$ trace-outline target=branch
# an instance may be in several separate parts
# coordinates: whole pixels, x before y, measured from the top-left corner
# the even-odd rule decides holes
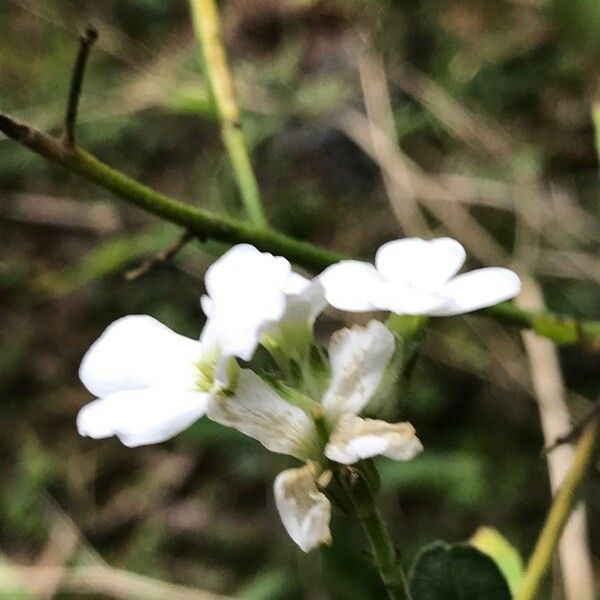
[[[190,4],[195,32],[201,47],[203,68],[220,123],[223,141],[230,158],[241,197],[249,216],[256,225],[266,226],[267,222],[263,211],[260,193],[243,134],[239,108],[236,98],[233,79],[227,61],[226,52],[223,44],[219,13],[214,0],[190,0]]]
[[[312,271],[319,271],[332,264],[348,257],[280,233],[225,216],[215,215],[156,191],[142,184],[102,162],[91,154],[80,148],[66,148],[56,139],[0,111],[0,131],[44,158],[93,182],[130,203],[166,221],[179,225],[201,240],[209,238],[231,244],[247,242],[254,245],[261,250],[284,256],[291,261]],[[569,316],[563,316],[549,312],[539,313],[524,310],[511,303],[506,302],[480,311],[510,325],[533,330],[557,344],[579,344],[594,349],[600,347],[600,321],[581,321]]]
[[[317,271],[343,258],[341,255],[289,237],[283,234],[225,216],[215,215],[160,193],[130,178],[122,172],[112,168],[81,148],[66,148],[54,138],[5,114],[0,112],[0,131],[48,160],[81,176],[146,211],[167,221],[181,226],[201,240],[209,238],[232,244],[244,242],[250,243],[264,251],[279,254],[308,269]]]
[[[577,499],[577,493],[594,455],[594,451],[600,428],[600,422],[595,418],[586,428],[577,447],[573,462],[555,498],[541,533],[527,567],[523,581],[515,600],[533,600],[536,596],[540,584],[551,562],[563,530]]]
[[[75,146],[75,127],[84,74],[88,56],[92,45],[96,41],[98,34],[96,30],[89,25],[79,39],[80,44],[75,63],[73,69],[66,113],[65,118],[63,138],[63,142],[66,147],[71,148]]]

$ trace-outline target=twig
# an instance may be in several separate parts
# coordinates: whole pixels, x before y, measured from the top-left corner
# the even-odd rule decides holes
[[[112,168],[81,148],[76,147],[68,151],[54,138],[5,114],[0,112],[0,131],[54,163],[58,164],[143,209],[169,222],[182,226],[200,239],[212,238],[227,243],[248,242],[260,249],[285,256],[293,262],[312,270],[319,270],[342,259],[342,255],[290,237],[280,233],[225,216],[212,214],[204,210],[182,202],[152,189],[130,178],[122,172]]]
[[[551,562],[565,525],[575,504],[578,490],[592,460],[600,426],[599,421],[595,420],[587,425],[576,450],[573,462],[554,500],[551,508],[526,569],[523,581],[514,600],[534,600],[541,582]]]
[[[64,145],[68,148],[73,148],[75,144],[75,130],[77,114],[87,59],[92,45],[97,40],[98,34],[96,30],[89,25],[79,38],[79,47],[75,62],[73,69],[64,124],[63,141]]]
[[[181,226],[200,239],[210,238],[227,243],[249,242],[261,250],[285,256],[291,261],[312,271],[318,271],[348,256],[295,239],[281,233],[246,223],[237,219],[214,214],[182,202],[148,187],[107,165],[86,151],[77,147],[68,151],[55,139],[29,125],[0,112],[0,131],[45,158],[113,193],[128,202],[164,220]],[[526,329],[533,329],[539,334],[558,344],[580,344],[592,347],[600,344],[600,321],[588,320],[584,321],[548,312],[537,312],[524,310],[509,302],[504,302],[480,312],[512,325]]]
[[[545,454],[551,452],[563,444],[570,444],[578,440],[581,436],[584,430],[592,421],[600,419],[600,400],[597,400],[594,406],[586,416],[570,430],[567,434],[557,437],[553,443],[544,449]]]
[[[137,266],[129,270],[125,274],[125,278],[128,282],[134,280],[145,274],[158,264],[168,262],[176,256],[183,247],[189,243],[194,237],[192,233],[186,230],[182,235],[177,238],[172,244],[154,256],[144,261]]]
[[[219,15],[215,0],[190,0],[194,28],[201,47],[204,72],[208,81],[210,91],[219,117],[222,138],[230,159],[241,197],[250,218],[257,225],[266,226],[267,222],[263,211],[260,193],[242,130],[240,112],[235,93],[233,79],[227,61],[226,53],[223,42]]]

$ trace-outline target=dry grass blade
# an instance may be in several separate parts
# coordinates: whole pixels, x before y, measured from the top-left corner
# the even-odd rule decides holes
[[[118,600],[231,600],[230,597],[169,583],[126,571],[102,566],[77,567],[65,569],[61,568],[42,567],[2,566],[3,580],[0,584],[0,591],[15,591],[15,584],[28,591],[32,581],[61,579],[58,587],[61,591],[80,594],[99,594]]]

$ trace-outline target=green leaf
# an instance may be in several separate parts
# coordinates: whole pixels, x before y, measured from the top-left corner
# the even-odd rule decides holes
[[[451,546],[442,542],[437,542],[424,550],[418,558],[411,574],[410,589],[413,600],[512,600],[507,582],[493,560],[470,545],[458,544]]]
[[[480,551],[492,558],[505,577],[512,593],[514,596],[523,578],[524,568],[522,559],[519,553],[509,541],[495,529],[487,527],[480,527],[470,541],[471,544]]]

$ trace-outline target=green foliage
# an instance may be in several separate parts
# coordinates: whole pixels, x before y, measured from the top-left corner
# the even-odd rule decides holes
[[[452,546],[442,542],[437,542],[425,549],[419,556],[413,568],[410,579],[410,592],[414,600],[511,600],[511,595],[505,579],[493,560],[472,546],[457,544]]]
[[[492,558],[506,579],[509,585],[512,594],[515,595],[523,578],[524,567],[522,558],[514,546],[501,534],[497,530],[487,527],[480,527],[469,542],[478,550]]]

